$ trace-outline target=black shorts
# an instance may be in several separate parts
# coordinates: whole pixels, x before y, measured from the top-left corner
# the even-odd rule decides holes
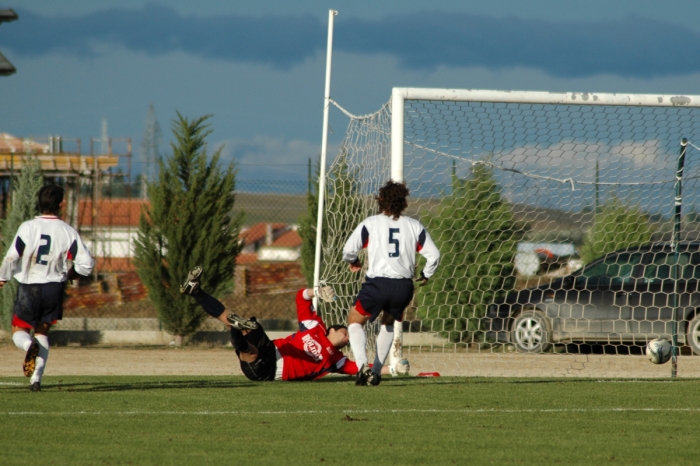
[[[257,329],[250,331],[245,337],[249,344],[254,345],[258,350],[258,358],[251,363],[240,361],[241,370],[248,379],[254,381],[271,381],[275,379],[276,369],[276,348],[273,342],[269,339],[261,325],[259,324]],[[255,316],[250,319],[256,321]]]
[[[376,277],[374,278],[367,278],[363,284],[355,302],[356,309],[363,315],[370,317],[370,321],[374,321],[381,311],[391,314],[400,323],[403,319],[403,314],[405,309],[410,303],[413,297],[414,286],[412,279],[394,279],[382,277]]]
[[[14,303],[13,312],[15,316],[35,328],[40,323],[45,323],[49,324],[62,319],[64,294],[65,292],[65,282],[54,283],[32,284],[19,284],[16,298]]]

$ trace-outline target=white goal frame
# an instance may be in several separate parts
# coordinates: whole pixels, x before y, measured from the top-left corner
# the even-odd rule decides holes
[[[670,107],[691,107],[700,108],[700,95],[625,94],[610,93],[515,91],[454,89],[394,87],[392,91],[391,102],[391,153],[390,170],[392,181],[404,182],[404,142],[405,120],[405,102],[411,100],[455,102],[477,102],[557,105]],[[394,340],[390,354],[390,364],[394,364],[402,357],[403,331],[401,325],[396,325]]]

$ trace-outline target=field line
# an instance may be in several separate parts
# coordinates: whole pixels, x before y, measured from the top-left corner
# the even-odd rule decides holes
[[[212,416],[235,415],[307,415],[350,414],[428,414],[432,413],[441,414],[486,414],[490,413],[499,414],[538,413],[600,413],[651,412],[655,413],[668,412],[686,412],[691,413],[700,412],[700,408],[626,408],[613,407],[609,408],[560,408],[538,409],[401,409],[333,410],[304,410],[282,411],[64,411],[56,412],[34,411],[0,412],[0,416],[91,416],[150,416],[154,415],[177,416]]]

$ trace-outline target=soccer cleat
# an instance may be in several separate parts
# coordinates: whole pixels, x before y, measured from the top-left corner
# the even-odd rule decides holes
[[[189,272],[185,282],[180,287],[180,292],[183,294],[193,295],[198,293],[200,290],[200,285],[199,281],[203,270],[201,266],[197,266]]]
[[[254,330],[258,328],[258,324],[256,321],[244,318],[239,316],[233,312],[229,312],[227,316],[227,320],[233,328],[240,330]]]
[[[356,380],[355,384],[358,386],[365,386],[369,384],[369,379],[372,374],[371,369],[368,365],[363,364],[359,369],[356,376]]]
[[[34,392],[40,392],[41,390],[41,386],[40,382],[33,382],[29,387],[29,391]]]
[[[370,374],[367,381],[367,385],[369,385],[376,386],[380,384],[381,380],[381,375],[373,372],[370,372]]]
[[[38,354],[40,346],[38,341],[36,338],[32,338],[32,342],[29,348],[26,353],[25,359],[23,365],[23,372],[26,377],[31,377],[35,370],[36,366],[36,358]]]

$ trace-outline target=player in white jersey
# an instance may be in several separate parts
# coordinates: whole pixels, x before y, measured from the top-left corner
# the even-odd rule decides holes
[[[38,204],[41,215],[21,224],[0,267],[0,288],[13,277],[20,283],[13,309],[12,338],[16,346],[26,352],[23,368],[25,376],[30,377],[30,391],[40,391],[42,378],[49,350],[48,334],[50,327],[62,318],[65,281],[80,275],[87,276],[93,271],[94,261],[76,230],[58,218],[63,200],[64,189],[56,185],[46,185],[38,192]],[[34,329],[34,337],[29,333]]]
[[[379,214],[366,218],[353,232],[343,248],[343,260],[349,264],[351,272],[359,272],[363,266],[357,255],[361,249],[367,249],[367,268],[366,279],[348,315],[348,333],[358,369],[356,385],[378,385],[381,379],[381,370],[392,345],[395,321],[402,322],[404,310],[413,298],[416,252],[425,257],[427,262],[418,279],[422,287],[434,273],[439,263],[440,253],[428,233],[418,220],[401,215],[408,205],[406,199],[410,192],[404,183],[397,183],[390,180],[380,189],[377,198]],[[383,310],[381,328],[377,338],[377,348],[373,367],[369,369],[366,352],[366,335],[364,326],[367,321],[374,321]]]

